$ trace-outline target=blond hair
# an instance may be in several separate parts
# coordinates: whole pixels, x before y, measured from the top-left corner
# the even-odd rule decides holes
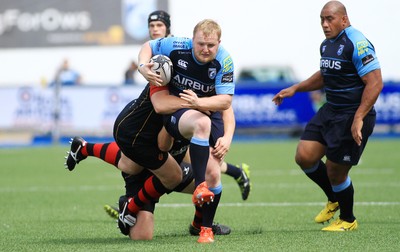
[[[221,32],[221,28],[217,22],[213,20],[209,19],[205,19],[201,21],[194,27],[193,34],[193,38],[198,31],[202,31],[205,36],[207,37],[211,34],[216,33],[218,37],[218,40],[220,40],[222,31]]]

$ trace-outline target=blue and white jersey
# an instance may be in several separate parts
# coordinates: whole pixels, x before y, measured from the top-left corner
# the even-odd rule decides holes
[[[324,86],[326,94],[327,102],[334,110],[355,111],[360,104],[365,85],[360,78],[373,70],[380,69],[380,65],[375,53],[374,47],[370,42],[363,34],[351,26],[345,29],[334,39],[327,39],[322,42],[320,49],[321,58],[320,61],[320,69],[324,79]]]
[[[215,59],[208,63],[204,64],[197,61],[194,56],[192,43],[192,39],[181,37],[169,37],[167,38],[162,38],[150,41],[150,45],[153,55],[161,54],[169,57],[173,64],[173,74],[169,85],[169,89],[171,93],[178,96],[183,90],[188,89],[192,90],[200,97],[207,97],[219,94],[228,94],[233,95],[235,86],[234,77],[234,67],[232,59],[228,52],[220,45]]]

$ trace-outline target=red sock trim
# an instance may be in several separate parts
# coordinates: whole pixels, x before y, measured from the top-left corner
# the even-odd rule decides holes
[[[108,145],[105,155],[105,161],[110,164],[115,165],[115,163],[118,153],[120,150],[116,142],[113,142]]]
[[[140,208],[136,203],[135,200],[135,198],[131,198],[133,199],[129,201],[128,206],[128,210],[133,213],[137,214],[139,212]]]
[[[136,213],[143,207],[140,206],[143,206],[148,203],[152,200],[154,199],[158,199],[162,194],[163,196],[164,192],[157,192],[156,187],[157,183],[161,184],[161,182],[153,175],[146,180],[143,188],[139,190],[138,194],[129,202],[128,207],[129,211]]]
[[[153,175],[145,181],[144,188],[147,194],[151,197],[156,199],[160,197],[165,193],[161,192],[158,192],[155,187],[155,182],[156,177]]]
[[[94,144],[93,149],[93,156],[100,158],[101,158],[101,150],[104,144]]]

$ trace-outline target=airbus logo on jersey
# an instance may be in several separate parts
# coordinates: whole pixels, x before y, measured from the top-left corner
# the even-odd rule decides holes
[[[339,70],[341,69],[341,62],[339,61],[328,59],[321,59],[320,63],[320,67],[323,68],[325,68]]]
[[[215,87],[214,85],[205,85],[201,83],[184,77],[177,74],[174,78],[174,80],[182,86],[182,88],[188,89],[189,88],[193,90],[198,90],[205,93],[209,93],[214,91]]]
[[[181,68],[186,70],[187,68],[188,62],[184,60],[180,59],[179,59],[177,63],[177,65]]]

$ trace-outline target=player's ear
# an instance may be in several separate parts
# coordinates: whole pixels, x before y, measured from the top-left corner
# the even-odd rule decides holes
[[[347,15],[343,15],[342,18],[342,25],[343,27],[347,26],[347,25],[349,21],[348,16]]]

